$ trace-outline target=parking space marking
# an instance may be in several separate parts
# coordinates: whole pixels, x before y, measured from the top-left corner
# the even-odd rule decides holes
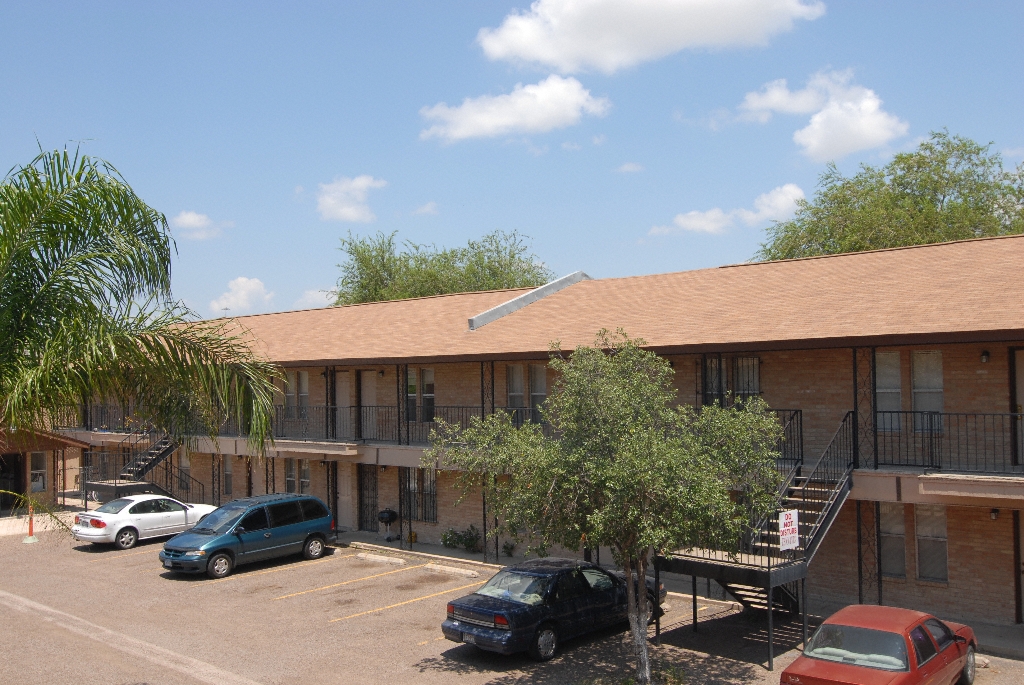
[[[299,564],[287,564],[271,569],[261,571],[229,576],[224,578],[213,580],[199,584],[200,587],[236,579],[241,579],[282,571],[306,568],[312,565],[329,561],[333,559],[345,558],[354,555],[346,555],[336,556],[332,555],[331,557]]]
[[[429,640],[418,643],[417,642],[417,646],[423,646],[428,644],[433,641],[438,641],[447,639],[446,637],[442,636],[440,637],[434,638],[433,640]]]
[[[298,592],[274,598],[276,600],[284,599],[307,594],[337,587],[365,580],[367,580],[426,566],[427,564],[412,566],[372,575],[360,578],[348,580],[333,584],[312,589]]]
[[[16,611],[30,613],[40,619],[70,632],[164,668],[178,672],[193,680],[212,685],[259,685],[255,681],[213,665],[122,633],[101,626],[74,615],[11,593],[0,590],[0,603]]]
[[[159,551],[147,549],[147,550],[138,551],[129,553],[112,556],[104,556],[104,557],[88,561],[88,563],[96,563],[98,562],[144,554],[152,554],[157,555]]]
[[[484,582],[479,582],[459,587],[408,600],[387,606],[354,614],[347,616],[330,620],[331,623],[345,620],[394,608],[417,602],[473,587],[478,587],[484,584]]]

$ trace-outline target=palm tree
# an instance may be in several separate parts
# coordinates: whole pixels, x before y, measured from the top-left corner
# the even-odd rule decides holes
[[[59,150],[40,154],[27,165],[14,168],[0,183],[0,429],[9,434],[54,428],[59,414],[94,398],[141,406],[142,417],[180,442],[192,440],[197,433],[215,436],[226,418],[233,417],[247,424],[250,447],[262,453],[269,437],[272,417],[274,367],[254,354],[246,331],[232,320],[202,321],[172,299],[170,260],[175,247],[164,215],[144,203],[110,164],[78,153]]]

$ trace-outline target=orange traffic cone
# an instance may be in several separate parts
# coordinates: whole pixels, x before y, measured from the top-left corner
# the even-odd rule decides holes
[[[28,535],[23,539],[23,543],[29,544],[38,542],[38,538],[34,534],[34,523],[33,506],[30,500],[28,507],[29,523]]]

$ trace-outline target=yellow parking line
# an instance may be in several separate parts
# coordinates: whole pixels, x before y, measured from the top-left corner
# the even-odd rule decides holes
[[[342,556],[334,556],[314,561],[308,561],[304,563],[296,564],[290,564],[275,568],[262,571],[230,576],[221,579],[213,580],[198,584],[200,587],[231,580],[239,579],[282,571],[305,568],[309,566],[328,561],[337,558],[343,558],[355,555],[344,555]]]
[[[158,555],[159,551],[150,549],[140,551],[112,556],[105,556],[101,558],[89,561],[88,563],[93,563],[132,556],[143,554],[151,554]]]
[[[447,639],[446,637],[443,636],[436,638],[433,640],[429,640],[418,643],[417,642],[417,646],[423,646],[428,644],[432,641],[438,641]]]
[[[483,581],[443,591],[420,597],[383,607],[358,613],[343,617],[329,620],[329,622],[337,622],[402,606],[446,594],[474,587],[479,587],[488,581]]]
[[[302,591],[274,598],[274,601],[297,596],[341,586],[360,581],[367,580],[421,567],[428,565],[426,564],[412,566],[355,579],[345,581],[304,591]]]

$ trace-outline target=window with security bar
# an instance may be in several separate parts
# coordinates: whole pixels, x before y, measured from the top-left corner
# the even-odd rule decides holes
[[[230,455],[222,455],[222,468],[223,490],[223,495],[231,495],[233,490],[233,457]]]
[[[900,503],[883,502],[879,504],[880,520],[879,524],[880,538],[881,569],[884,576],[902,578],[906,577],[906,546],[904,505]]]
[[[703,405],[711,405],[716,403],[722,406],[727,406],[735,400],[739,401],[762,394],[760,382],[760,359],[756,357],[735,357],[730,360],[720,355],[705,355],[702,374],[703,388]]]
[[[915,520],[918,566],[918,579],[944,582],[948,581],[948,566],[947,547],[948,549],[946,507],[939,505],[915,505]]]
[[[761,394],[759,367],[759,357],[735,357],[733,361],[733,392],[736,399],[741,400]]]
[[[285,458],[285,475],[286,493],[296,493],[296,460],[293,458]]]
[[[301,459],[299,466],[299,494],[308,494],[311,490],[311,474],[310,459]]]
[[[400,479],[403,514],[411,520],[433,523],[437,522],[436,473],[435,469],[427,469],[408,467],[399,467],[399,479]]]

